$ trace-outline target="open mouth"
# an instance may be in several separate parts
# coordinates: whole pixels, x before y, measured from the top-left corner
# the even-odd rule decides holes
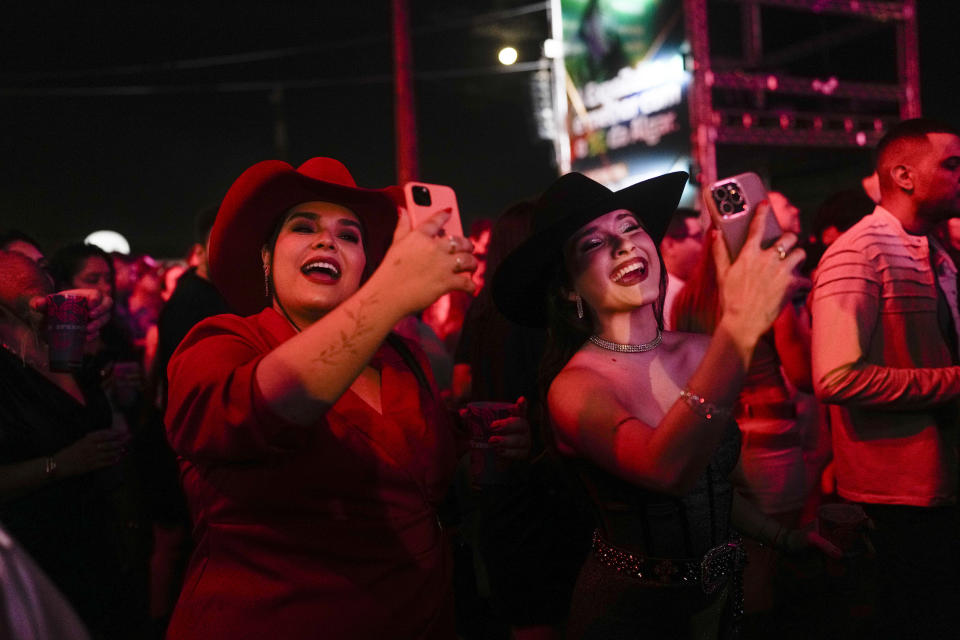
[[[312,260],[301,267],[301,272],[313,280],[317,280],[323,282],[330,282],[339,280],[341,276],[341,272],[339,264],[335,260],[329,259]]]
[[[639,257],[631,260],[621,265],[612,272],[611,278],[615,283],[628,286],[636,284],[645,280],[648,274],[648,263],[646,259]]]

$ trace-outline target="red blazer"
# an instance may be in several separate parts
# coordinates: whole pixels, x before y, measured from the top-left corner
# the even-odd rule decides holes
[[[169,639],[426,638],[450,638],[454,636],[450,556],[434,509],[450,483],[456,462],[455,438],[435,388],[432,394],[421,386],[396,351],[384,344],[371,363],[381,371],[383,416],[375,412],[349,389],[317,424],[306,428],[290,424],[270,412],[254,379],[255,368],[264,355],[295,334],[290,324],[272,309],[247,318],[226,315],[209,318],[195,327],[177,349],[169,365],[169,400],[165,418],[169,439],[180,460],[181,477],[193,517],[196,546],[168,632]],[[421,367],[430,375],[424,356],[416,351]]]

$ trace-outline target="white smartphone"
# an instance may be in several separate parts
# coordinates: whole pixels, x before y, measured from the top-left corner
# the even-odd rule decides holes
[[[444,209],[450,209],[451,215],[443,227],[446,234],[460,237],[464,235],[455,193],[453,189],[449,186],[417,182],[407,182],[403,187],[405,206],[410,218],[412,228],[416,228],[425,220]]]
[[[749,227],[759,203],[767,198],[767,190],[759,176],[751,171],[719,180],[710,186],[710,193],[717,210],[711,212],[715,223],[722,231],[731,260],[735,260],[745,241]],[[772,212],[767,217],[761,242],[764,248],[771,246],[783,233]]]

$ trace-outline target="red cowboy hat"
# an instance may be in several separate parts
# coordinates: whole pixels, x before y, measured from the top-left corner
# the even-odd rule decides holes
[[[260,162],[247,169],[230,187],[220,207],[210,235],[209,250],[209,267],[211,279],[235,311],[243,315],[257,313],[270,303],[265,294],[261,249],[268,239],[280,217],[293,206],[307,201],[327,201],[347,207],[357,215],[363,228],[363,239],[366,257],[365,278],[376,269],[391,243],[398,217],[395,195],[391,189],[360,189],[345,166],[333,158],[316,157],[309,160],[296,169],[286,162],[270,160]]]

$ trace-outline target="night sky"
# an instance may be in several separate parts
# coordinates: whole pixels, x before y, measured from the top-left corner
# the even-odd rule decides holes
[[[113,228],[128,237],[135,251],[162,257],[180,257],[190,244],[194,212],[219,201],[231,182],[251,163],[279,156],[274,134],[279,108],[287,131],[286,159],[296,164],[314,155],[328,155],[344,161],[362,186],[382,186],[394,182],[392,71],[389,1],[312,2],[235,0],[230,3],[58,1],[4,4],[0,11],[0,137],[0,228],[15,226],[37,237],[49,252],[98,228]],[[538,139],[530,105],[530,72],[507,72],[496,63],[496,51],[508,41],[520,50],[520,62],[537,60],[540,42],[547,35],[546,12],[523,0],[488,0],[458,3],[439,0],[412,0],[421,179],[455,186],[465,221],[496,214],[512,202],[542,190],[556,174],[551,143]],[[959,25],[951,2],[921,0],[919,14],[924,113],[957,122],[954,95],[959,84],[955,48]],[[866,39],[851,54],[866,67],[889,53],[882,42]],[[285,84],[281,106],[271,101],[272,87]],[[796,171],[809,174],[818,164],[808,159]],[[857,64],[843,60],[838,76]],[[787,185],[791,168],[779,169]],[[863,155],[848,162],[864,164]]]

